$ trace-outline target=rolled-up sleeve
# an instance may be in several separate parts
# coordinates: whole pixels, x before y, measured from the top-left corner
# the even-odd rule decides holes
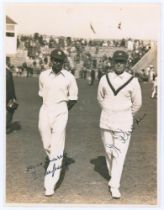
[[[136,112],[141,108],[142,104],[142,97],[141,88],[137,78],[134,79],[134,84],[132,94],[131,101],[132,99],[132,112],[134,116]]]
[[[76,80],[73,75],[72,75],[70,79],[69,87],[69,91],[68,100],[78,100],[78,88]]]

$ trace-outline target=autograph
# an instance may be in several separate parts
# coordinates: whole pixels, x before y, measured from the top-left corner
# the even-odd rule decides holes
[[[113,154],[114,157],[116,157],[120,154],[118,153],[121,153],[120,149],[115,146],[116,145],[110,144],[105,145],[109,148],[110,148],[111,154]]]
[[[51,170],[47,170],[45,174],[46,175],[52,174],[52,177],[54,177],[55,171],[60,169],[64,167],[61,165],[56,167],[56,166],[55,162],[53,165],[53,169]]]
[[[60,159],[63,159],[63,155],[60,155],[50,160],[50,165],[49,164],[50,168],[52,164],[51,163],[54,162],[53,165],[53,166],[52,170],[48,170],[48,168],[45,174],[46,175],[52,174],[52,177],[54,177],[55,171],[60,169],[64,167],[62,165],[56,166],[56,161],[60,160],[63,161]]]
[[[137,127],[139,127],[141,122],[143,121],[146,116],[146,114],[145,112],[142,116],[137,119],[138,118],[134,118],[134,122],[133,124],[132,131],[125,131],[119,130],[113,131],[114,138],[118,138],[123,142],[121,143],[126,143],[126,142],[131,134],[136,128]],[[58,170],[64,168],[66,164],[64,164],[56,166],[56,161],[63,159],[65,157],[65,153],[64,155],[60,155],[50,160],[50,164],[52,162],[54,162],[52,169],[53,170],[47,170],[46,175],[52,174],[52,178],[54,175],[56,170]],[[44,163],[42,162],[39,163],[34,165],[31,165],[26,168],[26,170],[27,172],[31,171],[33,177],[36,179],[36,168],[43,167],[44,167]],[[116,154],[118,155],[120,152],[120,150],[112,144],[106,145],[108,147]]]
[[[112,130],[114,138],[120,139],[123,143],[127,143],[126,142],[131,134],[135,129],[137,127],[135,126],[136,124],[138,128],[140,124],[142,122],[146,116],[145,112],[143,115],[143,116],[137,119],[138,118],[134,118],[134,125],[133,123],[132,131],[124,131],[120,129],[113,131]]]
[[[65,156],[62,155],[61,155],[57,156],[57,157],[52,159],[51,161],[50,159],[50,162],[59,160],[63,158]]]
[[[31,165],[26,168],[26,170],[27,172],[36,168],[39,167],[43,166],[43,163],[41,162],[35,165]]]
[[[121,143],[126,143],[126,142],[131,134],[131,131],[127,131],[117,130],[118,131],[113,131],[113,134],[114,138],[119,139],[123,142]]]
[[[50,160],[49,163],[50,163],[54,162],[52,170],[47,170],[46,174],[44,175],[52,174],[52,178],[54,175],[56,170],[58,170],[64,167],[64,166],[61,165],[57,166],[56,167],[56,163],[55,165],[56,161],[63,159],[63,157],[66,155],[64,154],[65,155],[60,155]],[[35,180],[37,178],[36,173],[36,169],[40,167],[44,167],[44,163],[42,162],[39,163],[34,165],[31,165],[26,168],[27,173],[28,172],[32,172],[31,173]]]
[[[136,118],[134,118],[134,124],[132,129],[132,131],[123,131],[120,129],[113,131],[112,131],[114,138],[119,139],[123,142],[121,143],[126,143],[126,142],[131,134],[134,130],[136,127],[134,125],[137,125],[139,128],[139,125],[143,120],[146,116],[145,112],[143,115],[143,116],[138,119]],[[113,144],[109,144],[105,145],[109,148],[110,148],[111,155],[112,153],[114,157],[115,155],[115,157],[118,156],[121,151]]]

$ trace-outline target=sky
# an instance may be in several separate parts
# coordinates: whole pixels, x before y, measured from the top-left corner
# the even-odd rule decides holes
[[[143,4],[139,3],[137,4],[131,3],[126,4],[102,3],[96,3],[92,4],[86,3],[66,3],[68,4],[60,3],[6,3],[4,11],[5,11],[7,15],[17,22],[17,27],[18,33],[31,34],[36,33],[60,36],[82,37],[87,38],[127,38],[129,37],[134,38],[149,39],[158,40],[160,35],[160,4],[149,3]],[[121,27],[119,30],[118,26],[120,22]]]

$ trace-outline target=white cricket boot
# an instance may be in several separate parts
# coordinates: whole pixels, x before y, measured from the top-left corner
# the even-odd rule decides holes
[[[112,198],[117,199],[121,198],[121,194],[118,188],[110,188],[110,193],[111,191]]]

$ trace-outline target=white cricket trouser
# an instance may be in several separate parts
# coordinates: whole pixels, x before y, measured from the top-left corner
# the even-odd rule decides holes
[[[108,184],[110,187],[115,188],[119,188],[120,186],[120,182],[123,169],[123,167],[125,159],[129,145],[131,136],[131,132],[116,131],[112,131],[104,129],[101,129],[101,135],[103,143],[105,150],[106,161],[109,174],[111,178]]]
[[[59,179],[62,167],[62,163],[65,144],[65,135],[66,127],[68,119],[68,111],[67,106],[66,104],[62,104],[61,106],[57,105],[52,107],[47,107],[43,105],[42,106],[40,110],[39,117],[39,125],[38,125],[41,136],[43,143],[44,148],[49,158],[50,162],[47,169],[45,176],[44,182],[44,186],[46,190],[52,190],[56,187],[55,186]]]

